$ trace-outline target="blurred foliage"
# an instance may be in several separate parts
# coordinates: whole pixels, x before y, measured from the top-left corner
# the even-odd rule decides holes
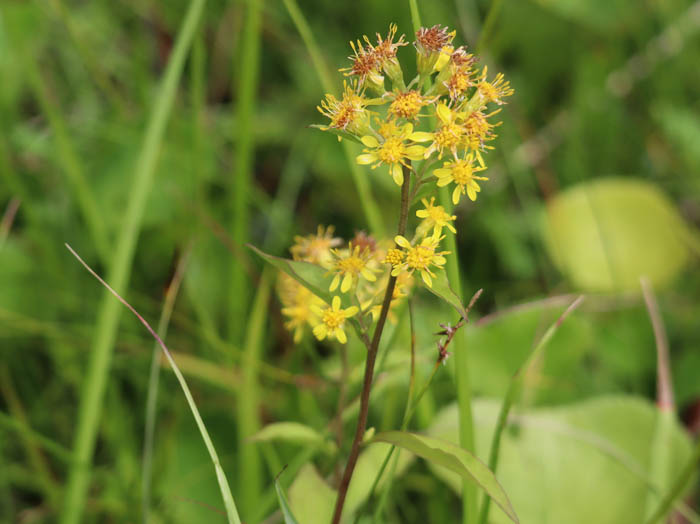
[[[545,424],[565,425],[613,443],[646,472],[654,414],[656,367],[654,335],[637,284],[640,271],[651,274],[668,334],[678,411],[689,428],[697,428],[700,399],[700,273],[698,269],[700,210],[700,7],[690,0],[505,0],[490,37],[484,43],[483,63],[506,73],[517,93],[503,110],[498,145],[477,206],[464,199],[456,212],[461,227],[457,240],[466,297],[484,287],[466,330],[476,394],[499,399],[535,341],[579,291],[594,292],[554,337],[542,360],[528,376],[517,416],[524,422],[510,427],[498,475],[523,523],[570,522],[571,511],[609,508],[609,522],[638,522],[644,486],[610,458]],[[72,176],[81,172],[105,233],[103,243],[112,249],[123,215],[146,122],[187,1],[3,0],[0,9],[0,215],[18,198],[19,212],[0,229],[0,522],[54,522],[60,510],[80,395],[102,291],[62,245],[70,243],[101,275],[109,266],[87,221]],[[167,340],[189,382],[236,494],[240,491],[239,458],[255,446],[263,456],[265,486],[257,513],[242,516],[246,522],[260,522],[278,509],[274,478],[289,463],[279,481],[299,519],[310,495],[332,493],[335,458],[316,442],[276,441],[237,443],[237,402],[245,361],[239,343],[226,340],[229,323],[248,321],[227,315],[229,273],[234,256],[243,262],[255,287],[264,262],[229,235],[237,121],[235,103],[245,1],[210,0],[186,67],[159,159],[126,298],[155,325],[177,260],[192,252]],[[315,108],[323,93],[309,56],[281,1],[264,2],[259,90],[254,120],[255,161],[250,203],[250,240],[266,252],[285,257],[293,235],[314,232],[317,224],[334,224],[343,238],[366,226],[345,157],[335,138],[308,127],[323,120]],[[131,522],[141,519],[141,464],[145,405],[152,341],[141,325],[125,315],[121,322],[95,455],[86,522]],[[325,436],[336,411],[340,367],[337,348],[306,339],[295,348],[273,298],[264,319],[259,416],[261,423],[298,422]],[[164,365],[155,437],[152,522],[225,522],[215,476],[176,380]],[[351,39],[385,30],[393,20],[404,33],[411,29],[407,2],[304,0],[300,4],[330,69],[344,66]],[[421,461],[411,461],[391,488],[386,522],[453,522],[460,506],[457,496]],[[381,431],[399,427],[408,381],[408,319],[404,311],[385,335],[369,424]],[[424,23],[454,25],[460,40],[475,48],[490,2],[484,0],[420,2]],[[416,298],[417,381],[425,381],[435,361],[438,324],[456,320],[456,313],[425,292]],[[450,360],[419,406],[412,429],[438,431],[456,397]],[[386,225],[395,224],[398,195],[389,177],[370,177]],[[577,195],[613,183],[615,193],[597,218]],[[479,400],[479,456],[484,457],[497,403]],[[348,345],[350,400],[359,392],[364,351],[358,343]],[[688,455],[688,431],[674,426],[673,469]],[[370,483],[382,454],[363,453],[357,484]],[[548,210],[558,248],[547,243],[541,226]],[[610,232],[613,246],[590,240],[591,227]],[[356,409],[343,418],[346,441],[354,429]],[[589,522],[604,522],[602,515],[582,513]],[[554,303],[532,301],[566,294]],[[615,272],[602,269],[612,255]],[[512,305],[528,302],[528,308],[506,311]],[[632,202],[638,189],[647,197]],[[528,419],[547,423],[528,427]]]

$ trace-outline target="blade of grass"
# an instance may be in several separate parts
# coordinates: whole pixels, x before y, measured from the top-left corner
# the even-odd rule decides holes
[[[385,227],[377,204],[372,194],[366,174],[355,162],[355,155],[349,140],[344,140],[342,144],[365,218],[371,231],[380,237],[385,236]],[[318,45],[307,21],[295,0],[283,0],[288,13],[301,37],[312,60],[313,65],[321,83],[323,89],[327,94],[335,91],[331,77],[323,59]]]
[[[259,0],[245,3],[245,18],[241,45],[240,68],[234,68],[237,81],[236,126],[235,156],[232,188],[233,208],[231,234],[238,247],[248,244],[249,214],[249,207],[254,156],[254,119],[260,62],[260,48],[263,1]],[[233,343],[240,343],[243,335],[249,295],[248,276],[241,261],[235,256],[232,261],[229,295],[229,335]]]
[[[248,323],[245,339],[243,360],[241,364],[242,380],[240,393],[237,398],[238,415],[237,419],[239,446],[239,484],[238,491],[244,515],[254,515],[259,503],[262,487],[262,476],[260,456],[257,447],[248,440],[261,429],[260,412],[260,386],[259,382],[260,366],[260,357],[262,350],[267,317],[267,308],[270,294],[272,275],[267,265],[260,279]]]
[[[152,465],[153,450],[159,381],[160,376],[161,358],[160,348],[157,342],[153,346],[147,393],[142,461],[142,490],[143,522],[147,524],[150,520],[150,508]],[[175,272],[166,292],[163,306],[157,328],[157,334],[161,339],[165,340],[175,303],[191,251],[191,247],[188,247],[177,264]]]
[[[455,375],[459,416],[459,441],[462,448],[476,455],[473,423],[473,416],[471,402],[471,384],[469,378],[469,362],[466,345],[465,331],[458,333],[454,351]],[[445,240],[446,250],[452,254],[447,257],[446,271],[449,283],[462,303],[464,296],[459,267],[459,261],[455,235],[447,234]],[[472,524],[476,522],[477,516],[477,501],[478,493],[477,486],[465,480],[462,486],[462,505],[463,511],[462,520],[463,524]],[[453,204],[449,192],[446,186],[438,189],[439,202],[451,215]],[[417,0],[409,0],[409,4],[414,30],[418,31],[422,25]]]
[[[164,75],[156,94],[155,101],[142,144],[128,201],[109,273],[110,279],[117,291],[124,291],[128,284],[133,256],[141,226],[144,211],[153,182],[157,160],[165,129],[175,98],[175,93],[189,47],[204,8],[205,0],[192,0],[187,11]],[[121,310],[106,292],[99,307],[95,337],[81,396],[74,445],[74,451],[78,463],[90,463],[94,450],[117,328]],[[61,519],[62,524],[76,524],[82,520],[90,474],[88,468],[74,466],[70,469]]]
[[[117,298],[119,302],[129,309],[146,328],[156,341],[162,350],[171,366],[184,394],[213,464],[224,502],[229,523],[237,524],[241,523],[234,500],[214,446],[187,384],[184,378],[166,345],[146,320],[124,299],[91,268],[82,259],[67,243],[67,248],[76,259],[85,267],[87,271],[101,283],[111,295]]]
[[[492,438],[489,456],[488,468],[495,474],[497,468],[502,434],[507,423],[508,415],[520,389],[523,377],[532,364],[538,360],[549,342],[564,321],[583,301],[584,296],[582,295],[575,299],[562,314],[548,329],[523,363],[514,374],[510,382],[500,410]],[[479,519],[479,524],[487,524],[491,499],[485,494],[482,504]]]

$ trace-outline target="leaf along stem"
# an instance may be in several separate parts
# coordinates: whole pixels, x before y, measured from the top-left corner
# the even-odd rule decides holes
[[[393,295],[396,281],[396,276],[390,276],[387,286],[380,314],[367,355],[363,385],[360,401],[360,411],[357,426],[350,453],[338,490],[332,523],[339,524],[347,492],[359,455],[361,443],[365,432],[369,408],[369,400],[378,348]],[[397,235],[405,235],[408,214],[409,192],[411,177],[411,169],[404,167],[404,179],[401,189],[401,205]]]

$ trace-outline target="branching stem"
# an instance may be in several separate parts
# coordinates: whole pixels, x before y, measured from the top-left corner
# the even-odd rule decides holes
[[[356,429],[350,453],[339,487],[332,523],[339,524],[341,519],[344,504],[350,482],[355,468],[366,427],[369,408],[369,400],[378,348],[393,295],[397,277],[390,276],[387,286],[379,318],[371,342],[367,356],[362,390],[360,400],[360,410]],[[404,179],[401,189],[401,205],[397,235],[405,235],[408,213],[411,170],[404,167]]]

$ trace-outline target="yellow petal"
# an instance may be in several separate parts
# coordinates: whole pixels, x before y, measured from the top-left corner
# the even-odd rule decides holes
[[[446,168],[438,168],[433,171],[433,174],[438,177],[443,177],[450,176],[452,172],[452,169]]]
[[[429,215],[428,211],[424,209],[423,210],[419,210],[416,212],[416,216],[420,218],[427,218]]]
[[[406,148],[404,153],[406,157],[412,160],[422,160],[424,155],[425,147],[417,145],[413,145]]]
[[[356,161],[357,163],[361,165],[365,165],[370,164],[379,160],[377,155],[373,153],[369,153],[367,154],[362,154],[357,156]]]
[[[335,275],[330,285],[329,289],[330,293],[336,290],[340,282],[340,274],[335,274]]]
[[[374,137],[370,135],[366,135],[361,138],[361,142],[366,146],[368,147],[375,148],[379,146],[379,144],[378,140]]]
[[[365,268],[361,270],[361,272],[362,276],[367,280],[371,282],[372,282],[376,281],[376,277],[375,274],[366,268]]]
[[[322,340],[326,337],[327,333],[327,328],[325,324],[320,324],[313,328],[313,333],[316,337],[318,340]]]
[[[335,312],[336,311],[340,310],[341,304],[341,300],[339,296],[334,296],[332,300],[332,308]]]
[[[390,172],[392,176],[395,183],[400,186],[403,184],[404,177],[403,176],[403,172],[402,168],[400,164],[396,163],[397,164],[392,164],[390,168]]]
[[[460,186],[456,186],[453,192],[452,199],[453,200],[453,204],[456,205],[459,203],[461,195],[461,188]]]
[[[349,318],[355,315],[358,311],[358,307],[356,306],[352,306],[344,310],[345,318]]]
[[[337,339],[340,343],[345,344],[347,341],[347,337],[345,333],[342,328],[337,328],[335,331],[335,335]]]
[[[352,274],[348,272],[349,273],[346,273],[343,279],[340,289],[342,293],[345,293],[351,288],[353,279]],[[336,309],[338,308],[333,308]]]
[[[451,182],[452,182],[452,177],[450,177],[446,176],[446,177],[439,178],[437,185],[439,187],[443,187],[447,185]]]
[[[427,271],[421,271],[421,275],[422,279],[428,287],[432,288],[432,280],[430,276]]]
[[[434,140],[434,134],[429,132],[413,132],[407,137],[411,140],[417,142],[428,142]]]
[[[440,266],[445,264],[447,262],[446,261],[445,257],[437,255],[438,256],[433,256],[432,261],[433,264],[436,265]]]
[[[445,124],[451,122],[451,112],[449,108],[444,104],[440,103],[436,109],[436,113],[439,119]]]
[[[469,197],[472,201],[475,201],[477,197],[477,192],[470,186],[468,186],[467,189],[467,193]]]
[[[400,246],[406,248],[410,248],[411,246],[409,241],[404,237],[400,235],[396,235],[394,239],[395,243]]]

